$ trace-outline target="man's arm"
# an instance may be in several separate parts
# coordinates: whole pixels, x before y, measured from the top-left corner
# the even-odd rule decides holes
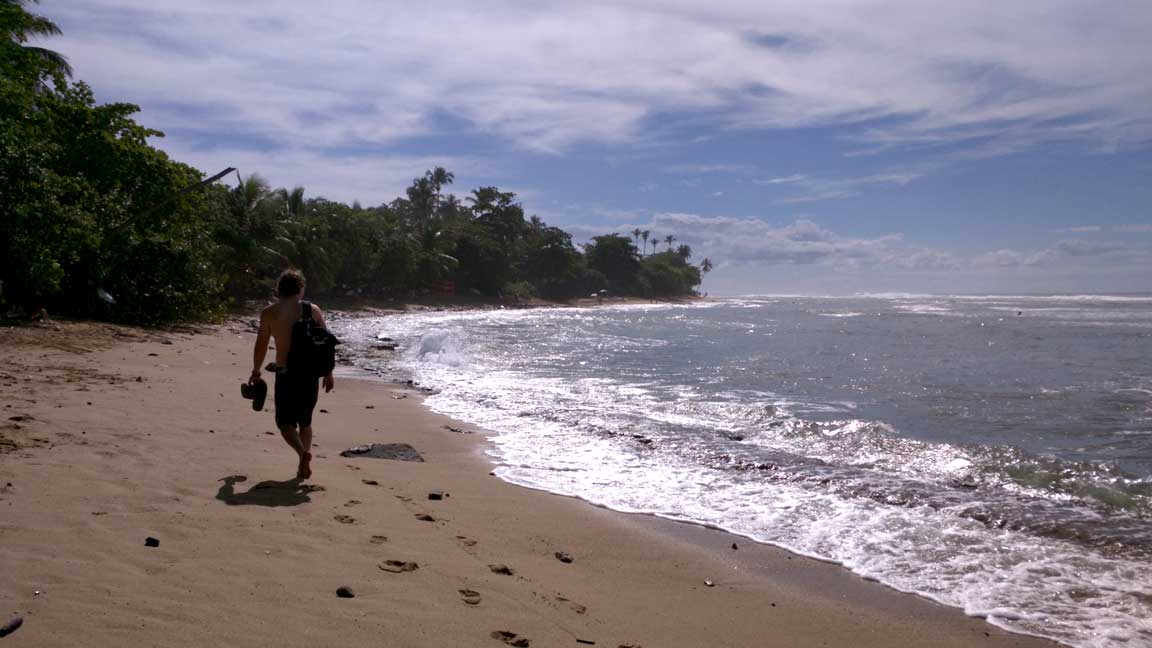
[[[249,379],[249,383],[253,383],[260,379],[260,373],[267,351],[271,334],[271,325],[270,318],[265,310],[261,312],[258,334],[253,353],[253,368],[252,373]]]
[[[313,318],[321,328],[327,329],[323,314],[320,308],[314,304],[312,304]],[[325,376],[323,378],[323,386],[326,393],[331,391],[334,387],[334,379],[332,373],[330,372]]]

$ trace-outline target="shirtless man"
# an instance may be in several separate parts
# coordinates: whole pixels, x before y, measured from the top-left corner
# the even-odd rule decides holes
[[[276,423],[284,440],[297,452],[299,459],[297,479],[308,479],[311,475],[312,416],[318,397],[318,379],[292,372],[288,362],[294,323],[301,319],[305,281],[302,273],[296,270],[286,270],[279,277],[277,287],[277,301],[263,309],[253,355],[253,370],[248,382],[252,385],[261,379],[260,370],[265,358],[270,338],[275,339],[276,349],[274,400]],[[313,318],[318,326],[326,327],[321,310],[313,304],[311,308]],[[330,392],[334,386],[334,376],[330,373],[322,378],[325,393]]]

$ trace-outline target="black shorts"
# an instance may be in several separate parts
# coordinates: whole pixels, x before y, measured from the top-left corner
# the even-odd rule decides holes
[[[311,426],[313,411],[317,403],[319,388],[319,379],[289,372],[277,372],[274,386],[275,420],[278,427],[296,425],[301,428]]]

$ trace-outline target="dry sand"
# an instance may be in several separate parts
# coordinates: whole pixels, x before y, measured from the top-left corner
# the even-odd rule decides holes
[[[0,624],[21,615],[25,624],[1,642],[7,646],[555,646],[662,647],[761,646],[1051,646],[1046,642],[1005,632],[960,612],[859,579],[841,568],[710,530],[598,509],[583,502],[509,485],[490,475],[483,434],[455,434],[443,426],[469,427],[426,412],[415,393],[381,382],[339,378],[334,393],[322,395],[316,419],[314,477],[303,485],[293,481],[295,457],[275,432],[271,412],[255,413],[237,392],[250,367],[253,335],[237,325],[160,333],[89,323],[6,330],[0,380]],[[425,463],[341,457],[339,452],[358,443],[410,443],[424,456]],[[387,561],[417,564],[413,571],[387,571]],[[355,598],[338,598],[341,585],[353,589]],[[431,491],[445,491],[442,501],[428,500]],[[512,574],[495,573],[491,565],[506,565]],[[560,562],[555,552],[569,553],[572,563]],[[145,547],[146,537],[159,539],[159,547]]]

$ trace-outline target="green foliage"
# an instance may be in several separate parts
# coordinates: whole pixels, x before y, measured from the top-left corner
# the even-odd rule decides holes
[[[637,283],[640,262],[638,250],[630,239],[619,234],[614,233],[595,237],[584,247],[588,267],[603,274],[607,281],[609,290],[614,293],[623,294],[636,294],[640,292]]]
[[[200,180],[200,174],[147,144],[148,137],[161,135],[130,119],[138,109],[130,104],[96,105],[90,89],[83,83],[70,85],[57,75],[54,89],[41,85],[33,89],[7,78],[0,87],[0,207],[5,213],[0,222],[0,279],[4,280],[5,300],[17,303],[51,305],[53,310],[81,315],[106,314],[126,321],[155,322],[214,313],[218,308],[217,284],[211,261],[212,247],[203,224],[204,197],[196,194],[176,196],[181,189]],[[118,301],[113,311],[97,296],[102,289]]]
[[[687,256],[676,252],[662,252],[645,257],[641,263],[640,276],[645,284],[647,296],[662,297],[669,297],[695,293],[696,288],[702,282],[700,269],[687,263]]]

